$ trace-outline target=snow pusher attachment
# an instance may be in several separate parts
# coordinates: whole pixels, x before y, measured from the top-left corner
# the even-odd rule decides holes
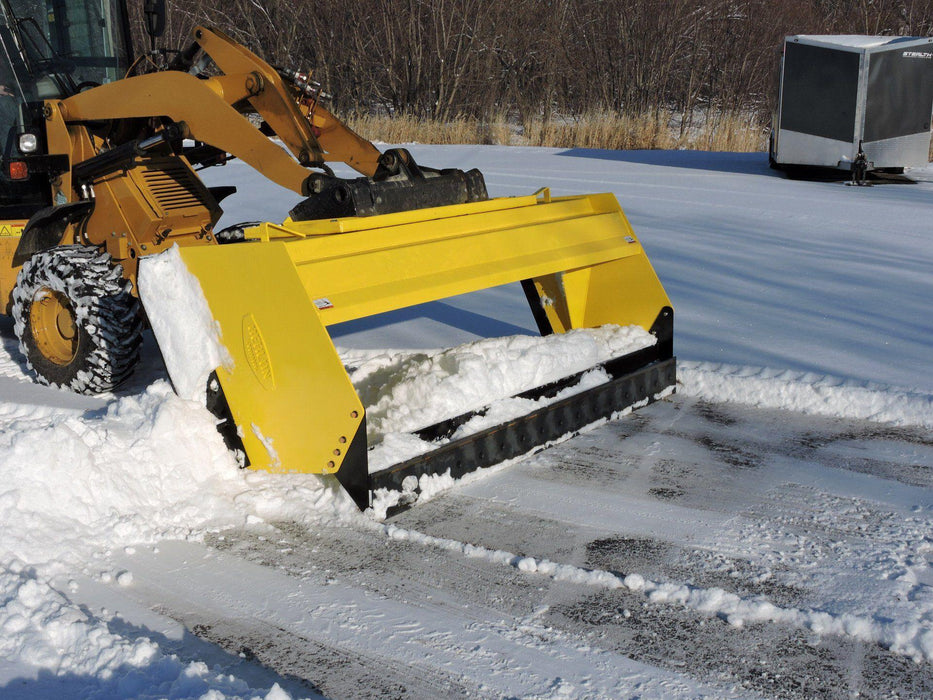
[[[225,436],[231,446],[243,447],[251,469],[334,474],[362,509],[376,489],[400,490],[406,477],[449,473],[453,477],[534,451],[549,442],[638,403],[650,401],[675,384],[671,304],[613,194],[552,198],[546,189],[537,194],[364,217],[262,224],[245,230],[246,241],[233,245],[179,248],[182,260],[199,282],[233,363],[216,368],[219,384],[211,400],[217,416],[229,418]],[[542,334],[607,324],[640,326],[658,338],[654,345],[603,364],[607,382],[545,405],[531,414],[447,443],[436,450],[372,474],[368,472],[365,413],[325,327],[395,309],[521,280]],[[483,406],[416,432],[424,440],[443,440]],[[580,378],[576,376],[522,393],[523,398],[548,399]]]

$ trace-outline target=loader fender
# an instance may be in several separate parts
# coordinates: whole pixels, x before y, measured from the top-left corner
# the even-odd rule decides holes
[[[31,217],[25,226],[12,260],[15,266],[24,264],[27,260],[35,254],[53,248],[61,243],[68,225],[87,218],[93,210],[94,205],[93,201],[80,201],[47,207],[39,211]]]

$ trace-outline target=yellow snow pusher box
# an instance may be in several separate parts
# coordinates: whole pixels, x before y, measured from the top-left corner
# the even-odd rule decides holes
[[[671,303],[613,194],[552,197],[547,189],[531,195],[372,216],[262,224],[246,230],[246,241],[229,245],[179,248],[183,262],[199,282],[233,363],[216,368],[218,384],[208,401],[217,415],[229,419],[224,433],[229,445],[244,450],[251,468],[275,471],[335,474],[360,507],[366,507],[376,488],[400,489],[405,476],[448,473],[453,477],[521,455],[640,402],[649,402],[675,385]],[[372,474],[368,472],[365,413],[327,331],[328,326],[379,313],[521,280],[541,334],[609,324],[640,326],[658,338],[654,346],[604,363],[609,382],[548,404],[525,417],[444,444],[440,449]],[[421,437],[438,438],[451,426],[439,424],[417,432]],[[552,396],[560,388],[550,385],[521,395]]]

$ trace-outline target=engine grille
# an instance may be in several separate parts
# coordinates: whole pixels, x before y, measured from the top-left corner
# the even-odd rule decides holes
[[[193,207],[201,207],[209,205],[204,199],[205,190],[195,174],[183,162],[160,163],[158,168],[148,166],[143,168],[142,174],[146,187],[160,207],[166,212],[175,212]]]

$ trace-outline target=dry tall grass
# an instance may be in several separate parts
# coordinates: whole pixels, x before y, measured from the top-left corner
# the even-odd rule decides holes
[[[677,116],[666,111],[655,115],[638,115],[594,114],[562,123],[534,121],[525,125],[525,135],[530,145],[628,150],[633,149],[685,149],[719,151],[760,151],[766,148],[766,128],[754,118],[746,115],[720,114],[707,119],[702,125],[679,129]]]
[[[365,115],[354,115],[347,119],[348,124],[364,137],[390,143],[475,144],[524,145],[566,148],[586,148],[619,150],[640,149],[682,149],[749,152],[766,150],[767,144],[767,127],[750,115],[720,114],[712,116],[701,125],[680,129],[677,115],[667,112],[656,114],[633,116],[596,113],[570,119],[533,119],[521,124],[511,124],[503,117],[487,122],[461,118],[446,122],[417,119],[409,116],[393,117]]]
[[[402,143],[415,142],[433,144],[506,144],[510,143],[509,128],[504,118],[490,123],[471,119],[459,118],[445,122],[434,120],[419,119],[408,115],[396,116],[350,115],[345,122],[355,131],[367,139],[390,143]]]

